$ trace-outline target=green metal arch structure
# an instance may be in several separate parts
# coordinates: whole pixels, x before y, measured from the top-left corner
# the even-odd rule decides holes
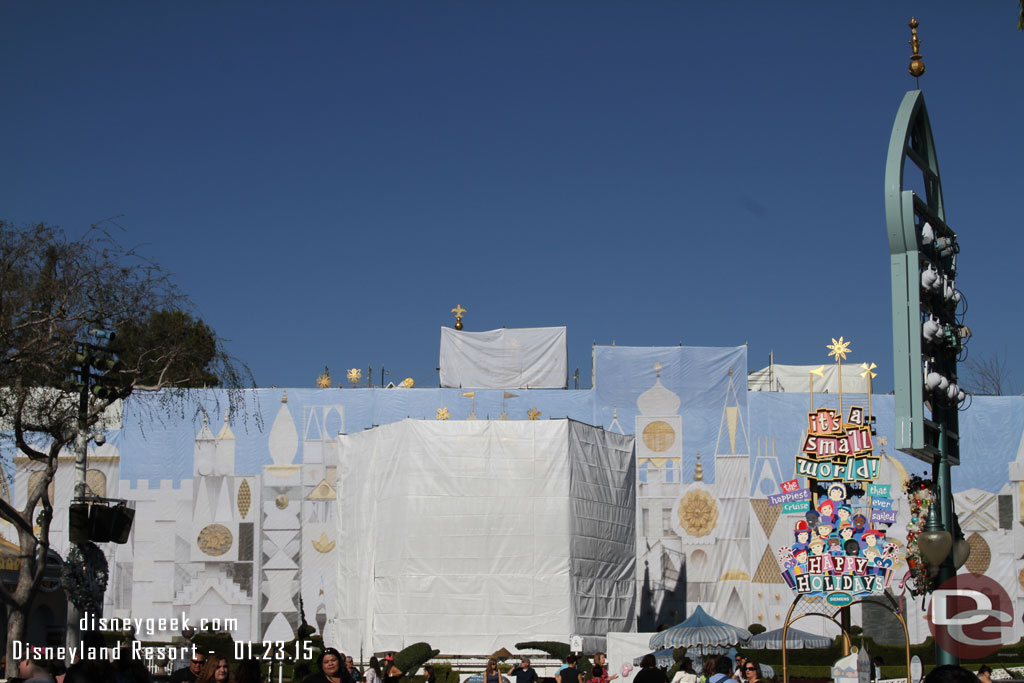
[[[956,407],[926,406],[928,399],[924,394],[924,362],[928,360],[948,377],[956,378],[956,353],[933,359],[923,355],[921,336],[921,300],[920,275],[922,263],[933,257],[922,255],[920,230],[923,223],[930,223],[936,235],[956,239],[955,233],[946,225],[941,183],[934,141],[922,91],[914,90],[906,93],[896,116],[889,144],[885,174],[885,209],[891,260],[894,352],[895,424],[896,448],[930,463],[938,460],[943,444],[950,464],[959,464],[958,417]],[[910,161],[922,175],[924,198],[904,186],[904,173]],[[955,256],[943,262],[955,275]],[[940,443],[940,422],[945,422],[944,443]]]

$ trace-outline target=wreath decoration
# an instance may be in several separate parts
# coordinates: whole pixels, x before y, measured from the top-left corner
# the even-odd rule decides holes
[[[910,519],[906,525],[907,531],[906,557],[909,568],[909,581],[906,585],[913,596],[921,596],[933,590],[934,584],[918,545],[917,538],[925,525],[934,496],[930,481],[916,474],[911,475],[904,488],[907,494],[910,506]]]
[[[70,601],[82,612],[98,613],[102,610],[103,597],[108,583],[109,571],[108,564],[103,553],[96,544],[89,542],[79,544],[73,544],[63,565],[61,575],[61,583]]]

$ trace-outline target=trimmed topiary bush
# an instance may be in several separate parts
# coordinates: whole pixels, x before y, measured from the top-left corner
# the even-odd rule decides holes
[[[399,652],[395,654],[395,665],[407,675],[413,675],[426,663],[431,659],[439,654],[439,650],[431,648],[430,644],[423,642],[419,642],[411,645]]]

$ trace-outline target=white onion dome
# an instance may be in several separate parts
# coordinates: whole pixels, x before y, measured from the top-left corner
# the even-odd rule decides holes
[[[637,406],[641,414],[646,415],[664,416],[677,414],[681,403],[679,396],[662,385],[659,374],[654,386],[641,394],[637,400]]]

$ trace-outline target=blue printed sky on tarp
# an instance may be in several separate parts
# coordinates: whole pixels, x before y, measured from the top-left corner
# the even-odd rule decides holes
[[[696,455],[701,452],[706,481],[714,482],[714,451],[719,446],[723,409],[734,388],[741,421],[736,452],[757,455],[774,447],[783,481],[794,477],[794,458],[805,434],[809,395],[801,393],[746,392],[746,347],[633,347],[599,346],[594,348],[595,384],[594,390],[479,390],[469,392],[458,389],[260,389],[247,392],[244,406],[229,426],[237,444],[236,469],[239,474],[258,473],[270,460],[267,436],[285,395],[299,438],[295,461],[301,463],[303,440],[354,432],[407,418],[436,419],[438,409],[447,408],[449,419],[499,419],[504,413],[510,419],[528,419],[530,409],[539,412],[538,419],[565,417],[630,433],[635,431],[638,398],[657,383],[678,396],[683,428],[683,480],[692,481]],[[169,414],[156,407],[154,396],[134,395],[125,405],[123,430],[108,432],[108,440],[121,451],[121,478],[129,481],[191,478],[194,440],[201,429],[204,413],[214,436],[222,430],[227,399],[223,390],[194,391],[193,400]],[[1007,482],[1007,464],[1015,460],[1024,440],[1024,398],[979,396],[961,416],[963,466],[952,469],[955,491],[975,488],[995,493]],[[874,395],[871,404],[877,431],[875,454],[895,456],[909,472],[928,473],[928,465],[881,443],[880,436],[892,441],[894,408],[892,395]],[[815,408],[838,407],[838,395],[814,394]],[[844,411],[854,404],[868,407],[866,394],[844,395]],[[778,491],[751,491],[751,495],[772,495]]]

